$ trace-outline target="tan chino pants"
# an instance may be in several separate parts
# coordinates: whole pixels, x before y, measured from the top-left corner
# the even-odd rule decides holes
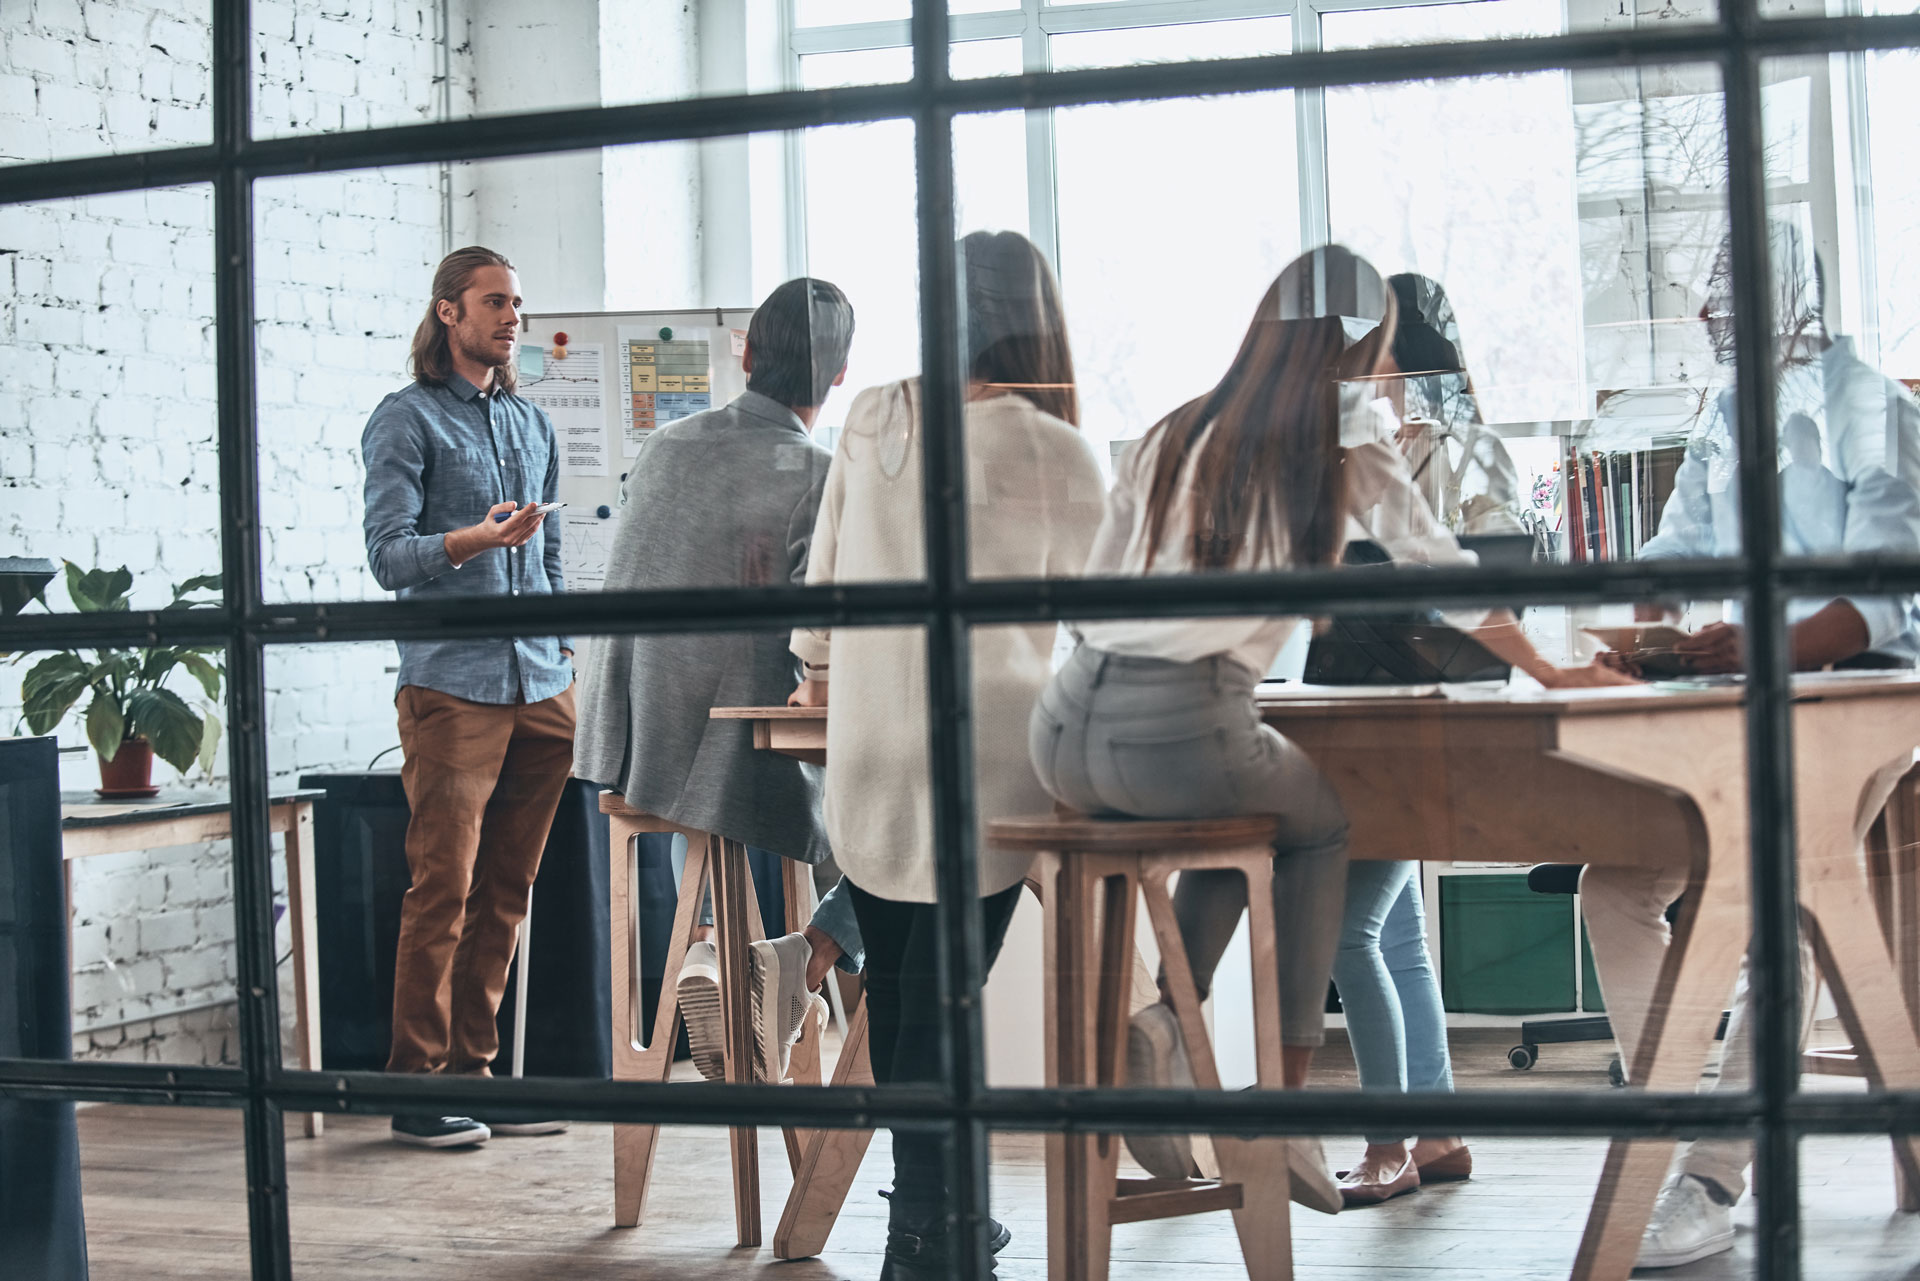
[[[538,703],[481,704],[418,686],[405,686],[397,698],[403,785],[412,811],[405,844],[412,882],[403,902],[396,966],[390,1071],[487,1074],[499,1048],[496,1019],[517,937],[557,805],[572,764],[575,712],[574,689]]]

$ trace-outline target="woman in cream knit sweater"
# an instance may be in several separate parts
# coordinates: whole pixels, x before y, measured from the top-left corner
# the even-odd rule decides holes
[[[793,701],[828,705],[825,817],[829,840],[846,879],[867,945],[867,996],[873,1069],[879,1082],[933,1082],[940,1078],[935,936],[936,883],[931,815],[925,634],[919,628],[842,628],[831,632],[797,629],[792,644],[808,675]],[[1018,234],[975,232],[958,243],[965,288],[968,390],[965,420],[970,568],[974,579],[1079,575],[1102,517],[1105,486],[1078,430],[1072,366],[1055,283],[1038,249]],[[807,574],[808,583],[912,581],[925,577],[922,519],[923,394],[917,379],[865,390],[852,407],[827,479]],[[972,712],[977,832],[992,818],[1045,810],[1049,803],[1026,756],[1027,724],[1036,696],[1049,679],[1057,627],[1049,624],[982,627],[972,637]],[[940,1139],[897,1131],[887,1260],[896,1281],[946,1275],[945,1182]],[[988,965],[1003,941],[1030,857],[979,848],[980,889]],[[996,1253],[1008,1235],[995,1224]]]

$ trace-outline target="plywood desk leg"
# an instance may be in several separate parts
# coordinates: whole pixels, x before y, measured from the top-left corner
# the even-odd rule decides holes
[[[1888,798],[1881,824],[1875,829],[1882,839],[1878,868],[1882,892],[1876,898],[1906,1007],[1916,1026],[1920,1026],[1920,771],[1909,771]],[[1920,1212],[1920,1170],[1914,1170],[1908,1139],[1894,1138],[1896,1204],[1902,1212]]]
[[[1687,888],[1629,1079],[1649,1090],[1688,1091],[1696,1088],[1712,1044],[1719,1013],[1732,991],[1751,931],[1746,889],[1744,842],[1726,838],[1709,845],[1726,856],[1726,868],[1697,873]],[[1676,1145],[1671,1139],[1615,1140],[1610,1147],[1573,1270],[1574,1281],[1626,1281],[1631,1272],[1658,1193],[1668,1171]],[[1596,951],[1595,958],[1604,991],[1610,981],[1606,959]]]
[[[1840,876],[1806,883],[1802,888],[1802,900],[1813,919],[1816,955],[1864,1073],[1873,1089],[1911,1089],[1920,1085],[1920,1041],[1884,939],[1865,925],[1874,920],[1874,907],[1862,879]],[[1907,1191],[1920,1177],[1920,1138],[1909,1134],[1895,1139],[1896,1171],[1906,1179]]]
[[[825,1129],[808,1131],[792,1190],[774,1234],[773,1250],[776,1257],[786,1259],[810,1258],[823,1251],[873,1137],[870,1130]],[[865,1001],[857,1002],[831,1084],[838,1086],[870,1086],[874,1083],[868,1047],[868,1022]]]
[[[305,802],[292,805],[293,813],[285,833],[285,857],[294,988],[296,1060],[303,1070],[319,1070],[321,1066],[321,1032],[318,1002],[318,968],[313,855],[314,829],[313,806]],[[323,1130],[323,1117],[316,1112],[303,1114],[303,1127],[307,1137],[319,1137]]]

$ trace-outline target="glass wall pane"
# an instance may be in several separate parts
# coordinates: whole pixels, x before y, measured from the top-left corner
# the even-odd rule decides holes
[[[1892,1281],[1907,1274],[1920,1243],[1920,1222],[1913,1214],[1894,1211],[1895,1172],[1888,1141],[1882,1136],[1809,1136],[1799,1143],[1802,1258],[1838,1277]],[[1850,1083],[1834,1082],[1839,1089]]]
[[[1106,1257],[1110,1276],[1175,1273],[1227,1277],[1243,1275],[1256,1259],[1271,1260],[1282,1237],[1275,1221],[1286,1192],[1286,1167],[1264,1138],[1242,1143],[1237,1157],[1227,1136],[1179,1136],[1175,1142],[1191,1144],[1197,1174],[1186,1187],[1155,1181],[1137,1155],[1169,1136],[1103,1133],[1065,1138],[1006,1131],[993,1136],[991,1215],[1011,1238],[998,1259],[999,1277],[1044,1277],[1048,1259]],[[1603,1137],[1559,1135],[1473,1139],[1471,1180],[1433,1180],[1383,1203],[1351,1206],[1332,1218],[1297,1201],[1286,1207],[1293,1265],[1298,1274],[1338,1279],[1402,1275],[1458,1281],[1562,1276],[1571,1273],[1610,1141]],[[1079,1239],[1061,1229],[1048,1236],[1047,1163],[1063,1166],[1075,1141],[1084,1144],[1096,1187],[1116,1178],[1115,1215],[1126,1217],[1104,1234],[1096,1228]],[[1755,1275],[1752,1219],[1743,1213],[1738,1253],[1721,1254],[1678,1275],[1728,1281]],[[1140,1218],[1152,1209],[1131,1198],[1152,1192],[1194,1198],[1179,1210],[1164,1200],[1161,1207],[1180,1217]],[[1359,1137],[1314,1139],[1343,1167],[1362,1149]],[[1849,1260],[1835,1274],[1855,1278],[1899,1275],[1855,1270]],[[1252,1209],[1235,1212],[1219,1206],[1237,1201]]]
[[[225,651],[219,646],[128,646],[31,651],[13,656],[0,685],[0,716],[22,737],[4,741],[0,869],[8,873],[0,905],[0,1037],[3,1056],[237,1067],[241,1059],[235,1002],[236,964],[227,726],[235,717],[227,701]],[[274,846],[299,838],[302,799],[276,788],[271,814]]]
[[[537,4],[524,0],[445,0],[437,5],[349,5],[326,10],[285,0],[264,0],[252,8],[257,55],[254,124],[261,136],[334,132],[545,110],[574,109],[786,89],[784,35],[772,7],[735,5]]]
[[[76,3],[18,6],[0,35],[0,164],[26,163],[206,144],[212,141],[210,8],[206,0],[137,0],[126,4]]]
[[[1451,296],[1474,373],[1473,389],[1483,418],[1493,425],[1577,420],[1592,407],[1584,386],[1578,147],[1569,77],[1561,71],[1531,75],[1329,90],[1326,95],[1329,220],[1332,238],[1366,255],[1385,271],[1419,273],[1442,284]],[[1323,32],[1331,48],[1361,42],[1379,14],[1328,14]]]
[[[5,375],[0,380],[0,533],[6,555],[43,562],[8,609],[79,611],[166,607],[185,585],[189,601],[219,600],[220,549],[215,387],[211,187],[190,186],[0,207],[0,237],[16,249],[5,258],[10,287],[0,310]],[[39,592],[44,600],[26,606],[26,592]]]
[[[1158,26],[1122,26],[1113,29],[1065,32],[1049,36],[1048,47],[1054,71],[1087,67],[1139,65],[1162,62],[1282,54],[1291,50],[1291,27],[1289,19],[1277,17],[1187,23]]]
[[[85,1275],[98,1281],[140,1278],[186,1281],[190,1278],[242,1281],[250,1275],[242,1112],[237,1109],[80,1104],[77,1111],[81,1181],[84,1191]],[[56,1268],[26,1274],[40,1276],[74,1275]],[[61,1105],[10,1105],[49,1108]]]
[[[653,430],[746,393],[753,310],[786,279],[808,273],[842,291],[854,324],[806,417],[812,440],[831,450],[849,408],[863,388],[919,370],[912,136],[906,124],[878,125],[634,147],[462,166],[459,199],[442,205],[432,166],[262,181],[257,188],[259,393],[266,596],[270,599],[364,599],[387,589],[446,591],[449,564],[408,569],[386,551],[395,538],[427,539],[475,526],[497,502],[564,501],[527,558],[538,568],[556,541],[561,581],[596,588],[606,573],[606,544],[640,448]],[[511,262],[518,301],[473,342],[516,341],[484,358],[512,368],[517,395],[499,411],[541,438],[494,451],[486,418],[438,420],[441,444],[469,459],[481,486],[467,508],[423,512],[424,525],[366,525],[368,492],[391,496],[386,480],[412,465],[382,453],[369,475],[367,424],[425,390],[410,390],[415,337],[448,332],[427,310],[437,264],[450,247],[489,247]],[[1018,117],[967,118],[962,153],[999,158]],[[985,218],[1025,215],[1025,191],[1020,168],[979,202]],[[573,182],[594,193],[593,209],[560,214],[533,193]],[[790,190],[779,181],[792,157],[805,157],[809,181]],[[543,591],[552,583],[501,574],[498,591]],[[490,296],[475,295],[457,325],[477,326]],[[795,401],[814,399],[812,388],[795,385]]]
[[[1081,429],[1104,469],[1116,444],[1137,438],[1162,416],[1218,378],[1233,355],[1243,318],[1251,314],[1268,280],[1295,255],[1300,244],[1300,207],[1293,94],[1283,92],[1226,98],[1089,106],[1054,112],[1054,174],[1060,291],[1079,385]],[[1178,152],[1209,174],[1210,198],[1197,205],[1190,189],[1142,181],[1134,159],[1143,154]],[[1098,36],[1055,37],[1056,66],[1078,58]],[[1245,138],[1257,139],[1263,160],[1248,163]],[[1176,270],[1164,256],[1177,246]]]
[[[1902,54],[1773,60],[1766,64],[1765,125],[1768,144],[1768,214],[1777,427],[1779,433],[1782,549],[1789,555],[1911,557],[1920,552],[1920,415],[1905,377],[1913,360],[1911,306],[1900,292],[1910,271],[1902,235],[1904,165],[1893,158],[1913,127],[1900,108]],[[1911,659],[1911,601],[1862,602],[1866,632],[1843,647]],[[1823,662],[1857,656],[1837,651],[1805,656]]]

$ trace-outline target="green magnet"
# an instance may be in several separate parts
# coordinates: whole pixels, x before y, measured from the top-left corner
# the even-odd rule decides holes
[[[657,332],[661,341],[671,341],[673,337],[673,330],[669,327],[663,327]]]

